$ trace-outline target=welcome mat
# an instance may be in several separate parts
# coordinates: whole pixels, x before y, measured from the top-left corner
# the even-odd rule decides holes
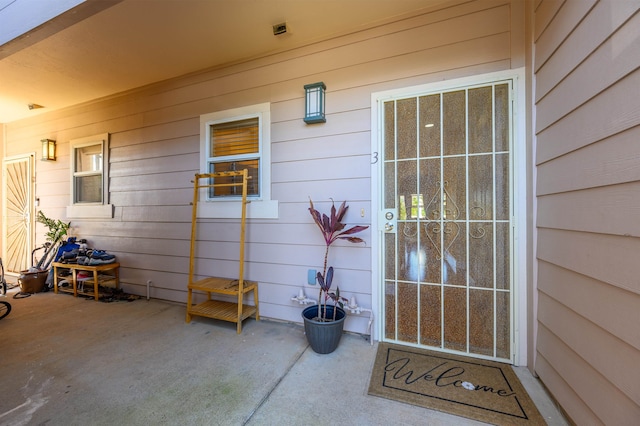
[[[506,364],[395,345],[380,342],[375,360],[368,393],[377,396],[498,425],[547,425],[533,403],[510,365]]]

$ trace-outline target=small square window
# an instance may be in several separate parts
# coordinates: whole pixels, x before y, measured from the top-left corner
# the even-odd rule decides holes
[[[248,197],[251,201],[247,208],[248,218],[278,218],[278,202],[271,199],[271,178],[270,103],[265,103],[206,114],[200,117],[201,130],[200,173],[209,173],[242,170],[247,169],[249,174],[248,189]],[[234,218],[239,216],[239,199],[242,195],[229,188],[217,188],[202,192],[198,208],[198,217]]]
[[[248,182],[248,195],[253,198],[260,197],[260,117],[253,117],[248,119],[228,121],[209,125],[208,168],[208,173],[248,169],[250,178]],[[221,197],[231,197],[241,195],[233,193],[238,187],[230,188],[217,188],[215,193],[211,190],[208,198]]]

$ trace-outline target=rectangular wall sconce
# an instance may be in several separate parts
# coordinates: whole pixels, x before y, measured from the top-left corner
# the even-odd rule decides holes
[[[42,156],[41,161],[56,161],[56,141],[49,139],[41,139],[42,147]]]
[[[317,82],[319,83],[308,84],[304,86],[305,92],[305,115],[304,120],[307,124],[320,123],[326,122],[325,113],[325,93],[326,87],[323,82]]]

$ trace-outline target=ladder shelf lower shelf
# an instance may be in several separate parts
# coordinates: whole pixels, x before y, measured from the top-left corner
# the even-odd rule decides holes
[[[238,322],[238,304],[236,303],[217,300],[207,300],[191,307],[188,312],[188,315],[194,315],[232,322]],[[242,307],[242,314],[240,318],[241,321],[250,317],[256,314],[257,310],[255,306],[243,304]]]

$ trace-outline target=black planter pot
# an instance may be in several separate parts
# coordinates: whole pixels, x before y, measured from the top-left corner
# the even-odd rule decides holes
[[[335,321],[325,322],[318,321],[313,319],[318,317],[318,311],[319,305],[315,305],[305,308],[302,312],[302,316],[304,321],[306,337],[311,347],[316,353],[323,354],[327,354],[333,352],[337,347],[340,341],[343,331],[344,323],[346,316],[345,311],[339,307],[328,305],[326,307],[326,318],[333,318],[334,309],[337,309]]]

